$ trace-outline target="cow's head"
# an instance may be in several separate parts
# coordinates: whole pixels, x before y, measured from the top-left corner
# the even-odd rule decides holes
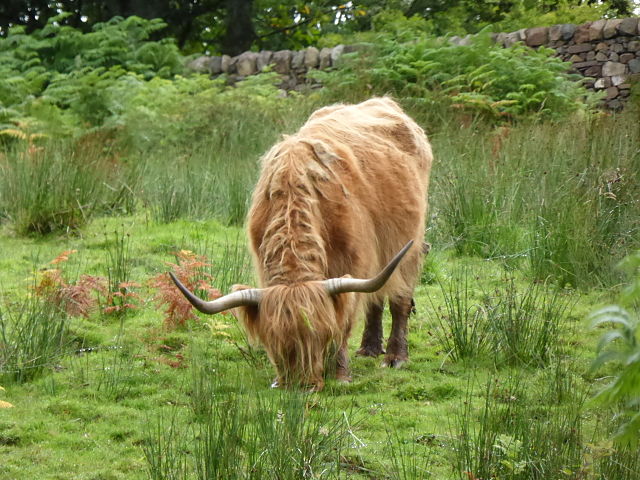
[[[411,240],[389,263],[377,276],[367,279],[344,277],[299,283],[292,285],[277,285],[265,288],[253,288],[236,285],[232,293],[212,301],[205,301],[197,297],[183,285],[173,273],[168,273],[177,286],[193,306],[202,313],[213,314],[232,309],[238,309],[250,337],[259,340],[267,352],[278,373],[278,384],[302,383],[321,390],[323,383],[323,369],[327,348],[332,344],[339,346],[351,327],[349,321],[355,307],[354,293],[372,293],[382,288],[412,245]]]

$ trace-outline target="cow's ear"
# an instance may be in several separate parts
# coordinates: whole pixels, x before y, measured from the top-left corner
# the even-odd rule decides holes
[[[339,324],[346,326],[346,322],[349,322],[349,319],[353,318],[356,312],[357,300],[356,293],[352,292],[346,292],[331,296],[332,298],[333,304]]]
[[[356,293],[352,292],[347,292],[334,295],[332,295],[332,298],[337,317],[344,320],[348,319],[353,317],[356,310],[357,304],[357,300]],[[352,278],[351,275],[345,275],[340,278]]]
[[[255,306],[241,306],[230,310],[233,316],[244,324],[248,332],[250,337],[254,337],[256,326],[259,320],[259,307]],[[232,285],[231,291],[234,292],[255,288],[250,286],[239,284]]]
[[[329,167],[331,163],[340,159],[340,157],[325,143],[321,141],[317,140],[312,140],[307,142],[312,148],[314,152],[317,159],[325,166]]]

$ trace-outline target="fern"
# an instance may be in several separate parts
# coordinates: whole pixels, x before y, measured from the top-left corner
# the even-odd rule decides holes
[[[70,316],[88,318],[90,314],[98,308],[98,298],[106,294],[106,280],[101,277],[86,275],[82,275],[75,281],[68,280],[64,264],[68,261],[69,256],[77,252],[75,249],[63,252],[50,262],[55,268],[47,268],[38,272],[34,291],[35,295],[48,303],[56,306],[64,311]]]
[[[164,323],[167,328],[174,328],[185,325],[188,320],[197,318],[193,312],[192,306],[176,287],[166,273],[161,273],[150,279],[150,285],[158,290],[154,298],[158,305],[165,307],[165,316]],[[205,257],[184,249],[175,253],[176,263],[166,263],[171,267],[173,272],[187,288],[200,294],[204,293],[206,297],[213,299],[221,296],[221,292],[210,285],[211,275],[202,270],[209,265]]]
[[[71,134],[80,132],[85,125],[100,126],[111,114],[110,104],[111,96],[110,88],[121,77],[129,74],[138,75],[145,80],[156,78],[172,78],[183,71],[181,55],[172,40],[150,41],[150,35],[166,26],[161,20],[147,20],[137,17],[122,18],[116,17],[105,23],[96,24],[91,32],[85,33],[71,27],[58,25],[66,14],[62,14],[50,19],[44,28],[27,35],[23,27],[12,27],[5,38],[0,38],[0,129],[10,128],[16,117],[31,117],[38,132],[47,132],[57,121],[50,122],[50,116],[64,118],[65,129],[54,128],[56,134]],[[8,119],[5,113],[8,109],[19,112]]]
[[[421,97],[435,103],[441,101],[444,93],[445,99],[459,107],[494,118],[536,116],[548,118],[561,117],[577,110],[591,108],[597,99],[576,81],[577,77],[567,73],[569,65],[554,56],[554,51],[544,47],[534,50],[518,43],[507,49],[493,43],[488,32],[484,31],[474,37],[469,45],[453,45],[446,40],[423,37],[398,44],[395,38],[382,36],[376,42],[373,55],[368,55],[368,60],[358,59],[369,64],[359,65],[360,82],[374,87],[374,93],[392,93],[399,97]],[[330,88],[354,88],[353,67],[347,66],[322,78]]]
[[[606,364],[613,363],[617,365],[617,371],[612,382],[599,392],[593,400],[595,404],[613,406],[624,405],[622,424],[614,436],[618,441],[637,445],[640,435],[640,333],[639,329],[640,319],[637,313],[637,308],[640,303],[640,252],[628,257],[621,265],[635,275],[627,288],[622,299],[631,305],[628,309],[615,305],[603,308],[592,315],[592,327],[597,327],[605,325],[613,325],[614,329],[602,335],[597,348],[598,355],[591,366],[594,371]]]

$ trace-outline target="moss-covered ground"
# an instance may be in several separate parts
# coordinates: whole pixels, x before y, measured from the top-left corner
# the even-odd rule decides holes
[[[22,299],[36,294],[33,288],[42,272],[62,251],[75,250],[62,267],[69,280],[85,273],[107,277],[110,257],[118,238],[127,238],[126,263],[131,266],[130,280],[137,283],[138,306],[122,315],[107,315],[96,309],[88,318],[73,317],[68,320],[67,342],[59,355],[50,359],[41,374],[25,382],[11,381],[11,371],[5,371],[0,398],[14,407],[0,409],[0,479],[122,479],[169,478],[148,457],[152,447],[175,462],[188,464],[181,472],[186,477],[203,453],[195,446],[202,437],[192,428],[198,421],[198,402],[225,401],[224,408],[246,409],[261,398],[284,402],[282,395],[298,395],[292,392],[275,392],[269,387],[274,373],[262,350],[251,348],[233,316],[198,317],[175,329],[165,326],[163,307],[154,302],[155,290],[149,286],[150,278],[167,270],[175,251],[205,249],[212,262],[223,262],[230,243],[243,242],[242,229],[222,226],[215,221],[156,224],[141,216],[96,219],[79,233],[32,238],[15,237],[6,229],[0,238],[2,254],[2,300],[5,311],[20,308]],[[564,306],[556,336],[549,341],[549,356],[543,363],[506,362],[496,345],[468,358],[456,359],[442,347],[449,313],[445,307],[445,293],[461,270],[474,272],[467,283],[469,305],[487,305],[486,298],[504,287],[507,277],[524,290],[529,283],[518,263],[456,256],[435,246],[426,264],[423,279],[416,292],[417,313],[411,319],[409,338],[411,362],[396,370],[381,368],[379,359],[356,357],[361,325],[351,338],[352,383],[343,385],[329,379],[324,392],[304,396],[308,417],[321,414],[320,422],[342,422],[339,429],[326,434],[340,436],[340,452],[334,447],[323,454],[320,464],[337,461],[340,476],[352,478],[483,478],[460,466],[460,450],[478,448],[482,429],[501,417],[505,425],[491,427],[497,432],[488,448],[495,478],[565,478],[557,476],[520,476],[534,470],[535,454],[525,452],[519,432],[524,428],[535,429],[535,420],[546,425],[546,435],[567,435],[564,424],[552,412],[562,408],[579,420],[577,437],[573,454],[555,453],[566,478],[613,478],[595,475],[594,454],[600,462],[614,454],[608,448],[608,416],[584,404],[600,381],[588,373],[598,333],[588,329],[587,313],[613,298],[609,291],[560,290]],[[162,443],[175,436],[185,442],[182,447],[173,450]],[[545,300],[557,289],[545,287]],[[463,447],[465,434],[472,443]],[[384,320],[388,332],[390,318]]]

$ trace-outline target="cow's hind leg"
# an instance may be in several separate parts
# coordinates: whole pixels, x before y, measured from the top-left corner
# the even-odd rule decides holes
[[[384,301],[382,300],[378,303],[371,303],[367,311],[365,328],[363,333],[361,345],[360,349],[356,352],[357,355],[375,357],[386,352],[383,347],[383,333],[382,318],[384,306]]]
[[[387,344],[387,352],[382,366],[399,367],[408,360],[407,332],[408,324],[408,319],[413,307],[413,301],[411,297],[397,297],[390,300],[390,309],[392,317],[392,329]]]

